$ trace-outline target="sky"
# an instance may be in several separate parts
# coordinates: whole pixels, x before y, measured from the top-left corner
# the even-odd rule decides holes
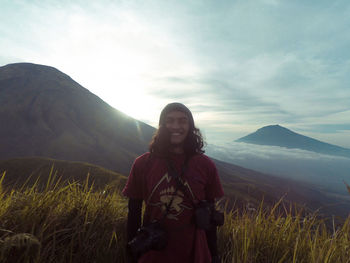
[[[52,66],[67,74],[80,84],[115,108],[137,119],[156,127],[161,109],[168,103],[176,101],[184,103],[193,113],[196,123],[209,143],[220,143],[231,142],[264,126],[278,124],[301,134],[350,149],[350,2],[346,0],[335,1],[321,0],[314,1],[294,0],[192,0],[184,1],[172,0],[126,1],[98,0],[71,1],[65,0],[0,0],[0,66],[20,62],[28,62]]]

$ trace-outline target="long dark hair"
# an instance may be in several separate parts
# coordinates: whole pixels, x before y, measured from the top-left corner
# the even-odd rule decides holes
[[[172,147],[173,147],[170,142],[170,133],[166,127],[165,123],[165,119],[167,114],[172,111],[181,111],[185,113],[189,118],[189,130],[186,138],[183,144],[185,154],[188,156],[204,153],[203,146],[204,148],[204,141],[201,133],[199,129],[195,127],[193,118],[192,114],[188,108],[184,105],[180,103],[170,103],[162,110],[159,121],[159,127],[152,139],[149,145],[149,151],[153,154],[162,157],[167,157],[169,154]]]

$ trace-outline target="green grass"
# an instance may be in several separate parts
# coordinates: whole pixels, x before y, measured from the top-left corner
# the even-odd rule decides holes
[[[50,176],[44,189],[39,189],[34,185],[20,189],[4,189],[0,187],[0,262],[43,262],[47,263],[60,262],[125,262],[125,227],[127,211],[127,201],[115,187],[97,190],[87,179],[83,184],[74,182],[68,183],[59,182]],[[265,209],[262,204],[257,211],[243,211],[233,210],[225,213],[225,225],[218,230],[218,245],[224,262],[305,262],[309,263],[330,262],[350,262],[350,226],[349,217],[340,228],[327,229],[325,222],[315,215],[303,216],[301,212],[290,209],[283,211],[277,211],[278,203],[275,208]]]

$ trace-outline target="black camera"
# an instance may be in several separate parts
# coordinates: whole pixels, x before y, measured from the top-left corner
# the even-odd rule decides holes
[[[132,255],[136,258],[138,258],[145,253],[151,250],[163,250],[167,245],[167,232],[163,229],[158,221],[155,221],[148,225],[140,228],[138,230],[136,237],[131,240],[128,244],[128,248]]]
[[[210,227],[217,226],[222,226],[224,223],[224,214],[221,212],[215,209],[215,207],[214,203],[203,200],[197,204],[195,212],[195,218],[197,227],[204,230],[208,230],[212,228]]]

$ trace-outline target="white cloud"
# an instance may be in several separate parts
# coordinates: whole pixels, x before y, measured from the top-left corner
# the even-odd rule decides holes
[[[222,155],[226,155],[226,158],[231,160],[240,159],[248,159],[254,157],[258,157],[264,159],[272,159],[270,160],[284,159],[289,160],[287,159],[308,160],[331,161],[338,160],[349,161],[349,158],[342,157],[329,155],[321,154],[300,149],[291,149],[283,147],[275,146],[269,146],[249,144],[245,143],[233,142],[229,143],[214,145],[208,145],[208,148],[216,152],[220,152]]]
[[[279,176],[307,182],[327,190],[338,192],[344,194],[348,194],[342,180],[350,181],[350,160],[349,158],[320,154],[298,149],[290,149],[274,146],[266,146],[232,142],[233,143],[222,143],[218,145],[209,144],[206,148],[206,153],[211,157],[258,171]]]

